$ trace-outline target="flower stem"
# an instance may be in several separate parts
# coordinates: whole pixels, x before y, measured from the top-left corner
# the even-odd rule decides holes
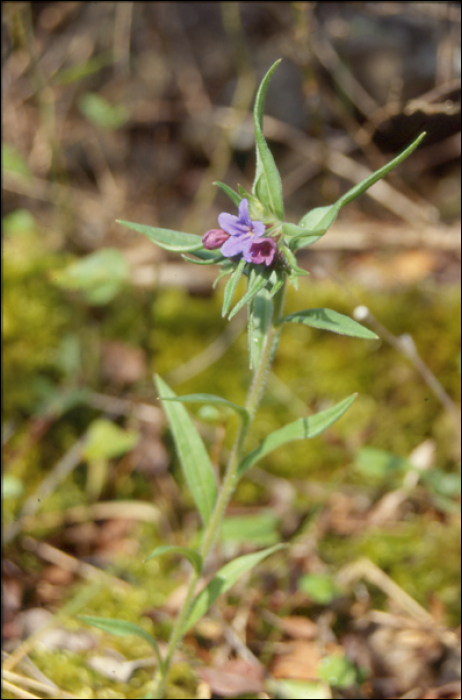
[[[208,524],[204,531],[199,553],[205,561],[211,550],[220,530],[227,506],[237,485],[238,475],[238,468],[241,461],[245,442],[256,412],[265,386],[268,373],[277,348],[281,328],[275,328],[276,321],[281,317],[285,296],[285,283],[274,297],[274,308],[273,323],[269,329],[265,341],[259,365],[255,368],[251,385],[248,394],[245,406],[251,418],[247,421],[241,420],[238,431],[212,515]],[[185,599],[180,612],[172,630],[165,659],[163,675],[158,669],[155,682],[155,688],[152,696],[153,700],[163,698],[172,659],[175,652],[185,633],[184,628],[193,602],[196,585],[201,574],[194,569],[191,574]]]

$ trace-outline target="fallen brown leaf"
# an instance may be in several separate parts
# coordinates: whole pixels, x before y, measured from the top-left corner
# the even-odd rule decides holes
[[[284,645],[279,645],[279,649],[284,649],[284,651],[276,656],[271,669],[272,675],[276,678],[293,678],[303,680],[316,680],[318,677],[318,667],[322,657],[317,645],[315,642],[302,640],[298,640]]]
[[[263,669],[260,665],[247,662],[242,659],[233,659],[221,665],[217,668],[206,667],[199,670],[199,675],[202,680],[208,683],[213,693],[226,697],[234,697],[246,693],[259,693],[264,690],[263,681],[264,676]]]

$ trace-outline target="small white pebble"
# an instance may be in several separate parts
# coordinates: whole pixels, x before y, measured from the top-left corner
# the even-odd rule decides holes
[[[369,310],[366,306],[362,305],[361,305],[357,307],[356,307],[353,312],[353,316],[355,320],[360,321],[365,320],[369,315]]]

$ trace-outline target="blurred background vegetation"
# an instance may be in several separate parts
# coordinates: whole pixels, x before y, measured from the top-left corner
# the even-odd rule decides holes
[[[139,640],[115,638],[86,629],[75,618],[81,612],[138,621],[164,641],[179,601],[173,594],[186,575],[176,562],[141,561],[159,543],[192,544],[197,524],[151,380],[156,371],[179,393],[211,392],[242,403],[249,377],[244,316],[225,323],[220,317],[222,286],[211,289],[216,270],[190,265],[116,223],[116,218],[203,235],[230,205],[213,180],[250,188],[255,167],[251,111],[256,88],[271,63],[283,57],[268,91],[265,134],[281,171],[287,212],[294,223],[313,207],[327,205],[426,130],[424,145],[396,171],[345,210],[327,235],[298,258],[310,275],[288,296],[287,311],[322,305],[365,320],[382,338],[371,343],[294,326],[285,329],[252,440],[296,417],[323,409],[357,390],[359,397],[345,417],[322,437],[272,453],[239,485],[214,563],[261,546],[286,540],[292,547],[269,560],[218,607],[189,642],[176,668],[170,697],[375,697],[452,697],[459,678],[460,561],[460,2],[192,2],[6,2],[2,4],[3,170],[3,480],[5,697],[140,697],[152,673],[148,647]],[[218,468],[232,441],[233,418],[208,406],[192,409]]]

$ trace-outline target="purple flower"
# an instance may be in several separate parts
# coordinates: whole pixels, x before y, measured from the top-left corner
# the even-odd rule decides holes
[[[206,232],[202,238],[202,242],[205,249],[209,250],[213,250],[218,248],[231,236],[222,229],[213,229]]]
[[[276,249],[275,243],[269,238],[262,238],[266,230],[265,224],[259,221],[251,221],[248,208],[248,201],[244,198],[239,205],[239,216],[223,213],[219,215],[218,222],[222,230],[230,236],[223,244],[220,252],[226,257],[233,257],[242,255],[245,261],[249,263],[261,264],[263,261],[267,266],[272,262]]]
[[[276,244],[271,238],[261,238],[252,244],[249,252],[253,263],[260,264],[264,262],[268,267],[272,262],[276,252]]]

